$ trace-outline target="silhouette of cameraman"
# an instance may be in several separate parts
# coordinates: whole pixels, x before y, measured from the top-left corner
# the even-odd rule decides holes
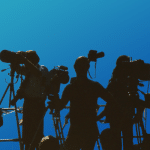
[[[108,102],[105,109],[102,116],[102,114],[101,113],[101,117],[105,115],[106,115],[106,122],[110,122],[110,129],[111,133],[116,137],[113,140],[116,144],[113,145],[112,149],[118,150],[122,150],[121,141],[121,132],[122,130],[123,138],[123,146],[124,150],[132,150],[133,146],[133,123],[138,122],[142,117],[144,107],[144,103],[143,101],[139,99],[138,89],[138,85],[142,86],[138,79],[142,77],[142,72],[141,72],[144,62],[141,60],[134,61],[130,62],[130,57],[126,56],[127,55],[122,55],[117,59],[115,68],[113,71],[112,77],[109,82],[107,89],[114,97],[117,103],[117,105],[113,105],[115,104],[111,102]],[[137,114],[135,114],[135,108],[137,108]]]
[[[31,51],[23,52],[18,52],[17,54],[23,59],[25,66],[19,66],[19,64],[15,71],[19,74],[25,75],[25,79],[22,83],[15,97],[11,102],[11,105],[15,105],[19,98],[20,99],[24,98],[23,111],[23,144],[25,144],[25,150],[29,150],[27,149],[34,150],[35,148],[38,150],[38,144],[42,138],[43,136],[43,115],[45,110],[46,90],[46,86],[47,80],[48,70],[45,66],[41,65],[38,64],[39,60],[39,58],[35,51]]]
[[[70,101],[70,127],[68,135],[65,144],[65,150],[93,150],[99,133],[98,134],[97,121],[97,113],[96,115],[97,101],[98,97],[100,97],[106,101],[110,101],[113,99],[110,93],[108,93],[106,89],[104,89],[102,85],[97,82],[92,81],[87,78],[87,72],[90,66],[89,61],[89,59],[83,56],[81,56],[75,61],[74,68],[76,72],[77,77],[72,79],[71,84],[67,85],[63,92],[62,97],[58,104],[54,107],[58,110],[60,110],[64,108],[66,104]]]

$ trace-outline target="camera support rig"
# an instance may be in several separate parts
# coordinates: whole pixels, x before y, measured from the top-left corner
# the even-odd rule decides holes
[[[10,68],[11,70],[10,71],[11,81],[8,85],[0,101],[0,106],[2,102],[9,88],[10,88],[9,97],[9,109],[10,107],[11,97],[15,98],[13,97],[15,96],[14,87],[14,73],[15,75],[14,67],[16,67],[12,64],[10,64]],[[19,121],[18,114],[16,106],[16,103],[15,105],[15,109],[14,107],[16,119],[17,124],[18,138],[19,138],[20,150],[23,150],[23,146],[20,132]],[[10,141],[8,140],[6,139],[6,141]]]
[[[56,110],[53,114],[52,112],[53,125],[54,123],[55,130],[56,138],[60,139],[59,140],[60,145],[63,146],[64,142],[64,139],[63,130],[60,118],[60,112],[56,112]]]
[[[63,139],[65,139],[63,133],[63,129],[60,118],[60,111],[57,110],[57,108],[53,109],[51,109],[50,112],[51,115],[52,113],[52,118],[55,130],[55,134],[57,139],[59,140],[59,144],[63,147],[65,145],[63,145],[65,140]],[[54,98],[53,103],[55,103],[56,104],[58,100],[57,98],[60,96],[58,94],[56,89],[55,92],[53,96],[52,97]],[[51,97],[50,95],[49,97]]]
[[[49,89],[47,92],[48,96],[48,99],[52,101],[48,102],[49,103],[54,104],[56,106],[58,101],[59,101],[59,93],[58,95],[60,88],[60,84],[64,84],[68,83],[69,79],[68,70],[68,68],[64,66],[56,66],[58,67],[54,67],[54,69],[50,70],[49,75],[50,79],[49,84],[48,90]],[[61,147],[63,147],[64,142],[65,140],[63,132],[63,129],[60,118],[60,111],[56,108],[55,109],[54,107],[50,109],[50,114],[52,114],[53,126],[54,124],[56,138],[57,138]],[[48,110],[48,107],[47,108]]]

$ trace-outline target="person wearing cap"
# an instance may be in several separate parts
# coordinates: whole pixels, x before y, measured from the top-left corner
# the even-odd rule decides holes
[[[23,143],[25,146],[25,150],[29,150],[27,149],[33,150],[38,149],[38,144],[42,138],[43,136],[43,117],[45,109],[46,91],[46,86],[48,73],[48,69],[44,66],[38,64],[39,60],[39,56],[36,53],[36,51],[28,50],[30,51],[22,52],[18,52],[17,54],[23,59],[25,66],[18,66],[16,70],[17,73],[25,76],[25,80],[22,83],[16,95],[12,101],[11,100],[11,105],[15,105],[15,104],[18,100],[24,98],[23,111]]]
[[[99,135],[97,124],[97,115],[96,111],[97,105],[97,101],[98,97],[100,97],[106,101],[110,101],[113,99],[111,95],[102,85],[87,78],[87,73],[90,66],[89,60],[87,57],[81,56],[75,61],[74,68],[76,72],[76,77],[72,79],[70,84],[66,86],[62,94],[61,100],[59,102],[56,107],[59,111],[60,109],[61,111],[70,100],[70,127],[68,135],[66,139],[65,145],[64,148],[66,150],[93,150],[95,145],[95,143],[98,138],[98,133]]]

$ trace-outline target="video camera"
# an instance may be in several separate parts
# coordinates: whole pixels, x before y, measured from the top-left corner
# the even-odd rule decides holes
[[[136,103],[136,105],[142,105],[145,107],[150,108],[150,94],[148,93],[145,94],[145,93],[138,89],[138,86],[144,86],[144,84],[140,83],[143,81],[141,80],[148,81],[150,80],[150,64],[146,63],[144,63],[144,61],[139,59],[137,60],[132,61],[131,58],[125,55],[123,55],[118,58],[116,63],[116,67],[113,72],[113,77],[114,79],[110,81],[113,82],[114,82],[117,90],[120,90],[120,93],[122,92],[125,93],[131,98],[129,99],[139,99],[139,96],[138,91],[140,91],[145,97],[145,102],[142,103],[144,104],[141,104],[141,102],[138,104],[138,100]],[[117,86],[117,81],[119,84],[119,86]],[[121,90],[122,88],[122,91]]]
[[[104,52],[101,52],[97,53],[97,50],[90,50],[88,54],[88,60],[90,61],[94,61],[95,63],[95,79],[96,77],[96,63],[98,58],[100,58],[104,57]],[[88,73],[91,79],[92,79],[92,78],[89,71],[88,72]]]
[[[2,62],[14,64],[24,64],[28,62],[30,65],[32,61],[36,62],[35,61],[38,63],[39,61],[39,57],[36,53],[36,51],[29,50],[25,52],[24,51],[12,52],[8,50],[2,50],[0,54],[0,59]]]
[[[99,52],[98,54],[96,50],[90,50],[88,54],[88,57],[89,61],[94,61],[95,63],[98,58],[104,57],[104,52]]]
[[[0,59],[2,62],[14,64],[14,63],[17,64],[15,63],[19,64],[23,64],[24,62],[22,58],[21,59],[20,55],[16,54],[16,52],[12,52],[8,50],[2,50],[0,54]]]
[[[60,89],[60,85],[61,83],[64,84],[68,83],[69,81],[68,68],[64,66],[56,66],[58,67],[54,67],[51,71],[50,69],[49,76],[49,84],[47,90],[48,88],[47,94],[48,92],[48,99],[52,101],[48,102],[48,106],[49,105],[51,110],[50,113],[54,112],[53,111],[54,108],[55,110],[56,105],[55,105],[59,99],[59,94],[58,94]],[[56,114],[58,115],[59,113],[57,112]]]
[[[49,71],[49,75],[48,75],[50,80],[49,83],[49,92],[47,93],[52,94],[54,95],[55,93],[59,93],[60,85],[61,83],[64,84],[68,83],[69,81],[68,68],[64,66],[59,66],[55,67],[51,70]]]
[[[121,61],[118,63],[117,64],[118,73],[120,71],[121,73],[121,70],[125,70],[124,72],[122,71],[122,74],[126,74],[127,76],[131,76],[138,79],[143,80],[150,80],[150,64],[146,63],[144,63],[144,61],[140,59],[132,61],[129,58],[129,61]],[[117,74],[120,76],[121,76],[121,74]]]

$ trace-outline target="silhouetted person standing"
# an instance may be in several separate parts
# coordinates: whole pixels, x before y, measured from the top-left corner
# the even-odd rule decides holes
[[[97,101],[98,97],[100,97],[106,101],[110,101],[112,100],[112,96],[108,93],[106,89],[104,89],[102,85],[97,82],[92,81],[87,78],[87,72],[90,66],[88,58],[81,56],[75,61],[74,68],[76,72],[77,77],[72,79],[71,84],[67,85],[63,92],[62,97],[59,104],[55,107],[60,110],[64,108],[66,104],[70,101],[70,127],[68,135],[65,144],[65,150],[81,150],[79,149],[86,150],[93,150],[95,145],[95,143],[98,137],[98,130],[96,120],[97,122],[97,115],[96,111],[97,105]]]
[[[16,103],[18,99],[20,99],[24,98],[23,113],[23,144],[25,144],[25,150],[29,150],[27,149],[33,150],[38,149],[38,144],[42,138],[43,136],[43,117],[45,109],[46,91],[46,86],[47,80],[48,70],[45,66],[41,65],[38,64],[39,60],[39,58],[35,51],[29,51],[25,52],[18,52],[18,55],[22,56],[22,60],[23,58],[25,66],[18,66],[17,73],[25,75],[25,79],[22,83],[15,97],[11,102],[12,106]]]
[[[115,69],[113,71],[112,77],[109,82],[107,89],[114,97],[118,105],[114,105],[114,103],[110,102],[107,103],[104,114],[106,115],[106,119],[110,124],[111,133],[115,136],[113,141],[117,144],[114,144],[112,148],[116,150],[120,150],[122,149],[121,140],[121,132],[122,130],[123,138],[123,146],[124,150],[132,150],[133,146],[133,125],[134,121],[133,119],[135,115],[135,108],[137,108],[137,116],[142,118],[143,106],[142,107],[138,104],[144,105],[143,104],[141,100],[139,100],[138,89],[138,85],[140,85],[138,78],[140,77],[140,67],[144,63],[140,60],[134,62],[130,62],[130,57],[129,57],[125,55],[121,55],[117,60]]]

